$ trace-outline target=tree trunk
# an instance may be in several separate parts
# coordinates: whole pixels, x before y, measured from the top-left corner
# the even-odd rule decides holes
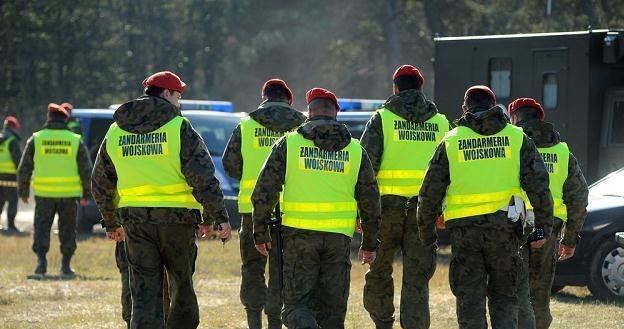
[[[385,49],[387,66],[391,70],[393,70],[401,64],[401,50],[400,31],[399,0],[387,0],[384,5],[384,17],[383,21]]]

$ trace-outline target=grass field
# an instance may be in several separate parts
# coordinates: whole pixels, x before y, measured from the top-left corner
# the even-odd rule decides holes
[[[0,236],[0,327],[5,329],[24,328],[125,328],[121,318],[120,301],[120,278],[113,258],[114,244],[99,237],[80,241],[73,266],[79,276],[73,280],[64,280],[59,277],[60,258],[57,235],[53,235],[48,270],[49,278],[38,280],[30,278],[37,257],[30,251],[31,237],[14,237]],[[238,297],[240,279],[238,243],[236,239],[222,248],[220,241],[200,241],[195,285],[200,305],[201,321],[200,328],[245,328],[244,312]],[[607,304],[594,300],[585,288],[567,288],[553,299],[552,306],[555,319],[552,328],[582,329],[591,328],[624,328],[624,304]],[[442,255],[437,271],[431,282],[431,298],[432,328],[456,328],[454,300],[447,283],[448,269],[448,256]],[[361,298],[366,268],[354,262],[352,273],[352,283],[346,327],[359,329],[374,328],[362,305]],[[401,264],[397,264],[394,271],[399,274],[395,277],[400,283]]]

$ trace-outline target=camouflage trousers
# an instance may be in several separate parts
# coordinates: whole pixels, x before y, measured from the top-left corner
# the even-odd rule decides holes
[[[116,242],[115,255],[116,264],[121,275],[122,289],[121,293],[122,315],[123,320],[129,323],[131,321],[132,307],[132,301],[130,287],[130,269],[126,255],[125,244],[124,242]],[[170,307],[170,300],[167,276],[165,270],[163,277],[163,310],[166,323]]]
[[[0,213],[3,211],[5,203],[8,203],[7,208],[7,221],[8,227],[14,227],[15,220],[17,213],[18,200],[17,191],[17,187],[12,187],[0,186]]]
[[[255,244],[253,238],[253,226],[251,214],[242,214],[242,223],[240,231],[241,275],[240,299],[245,309],[250,312],[261,312],[263,309],[271,323],[277,325],[281,328],[281,319],[280,315],[282,306],[279,277],[279,270],[278,261],[279,253],[276,247],[271,249],[268,260],[269,264],[269,274],[268,287],[265,278],[265,270],[267,263],[267,258],[261,255],[255,248]]]
[[[138,329],[175,329],[197,328],[199,324],[199,311],[197,299],[193,286],[192,276],[195,270],[195,261],[197,257],[197,247],[195,243],[195,225],[181,224],[170,224],[124,223],[124,227],[126,235],[125,249],[130,271],[129,278],[132,304],[131,319],[131,329]],[[163,265],[169,282],[170,307],[166,324],[163,307],[165,279]]]
[[[75,226],[76,228],[77,204],[78,198],[57,198],[39,197],[35,196],[34,227],[34,241],[31,249],[36,253],[47,253],[49,250],[51,229],[54,219],[55,214],[58,214],[58,232],[60,243],[60,250],[62,255],[67,256],[72,256],[77,248]]]
[[[283,268],[284,284],[283,288],[284,306],[282,313],[282,319],[287,328],[294,329],[316,329],[320,328],[343,329],[344,325],[349,294],[351,262],[349,257],[350,253],[350,238],[341,234],[320,232],[283,227]]]
[[[549,328],[553,318],[550,311],[550,301],[552,284],[554,279],[560,235],[562,228],[562,221],[555,218],[551,236],[547,239],[545,244],[539,249],[526,248],[526,259],[528,270],[529,294],[523,294],[519,296],[521,306],[531,305],[535,321],[534,328],[541,329],[545,329]],[[520,318],[519,328],[531,328],[530,324],[527,326]],[[524,313],[529,311],[520,311]]]
[[[535,329],[535,317],[529,296],[530,292],[529,277],[529,257],[530,249],[529,244],[526,242],[520,247],[520,255],[522,259],[522,263],[518,287],[518,304],[519,308],[518,317],[518,329]]]
[[[482,228],[475,226],[449,228],[451,238],[452,258],[449,270],[449,278],[451,290],[456,297],[456,312],[460,329],[480,329],[488,327],[486,320],[486,298],[487,298],[491,324],[493,328],[517,328],[518,314],[518,305],[517,288],[521,266],[521,259],[519,255],[519,238],[515,232],[506,232],[490,228]]]
[[[364,306],[379,328],[391,328],[394,320],[394,285],[392,276],[394,259],[398,251],[402,251],[403,261],[403,270],[400,309],[400,319],[401,327],[406,329],[429,328],[430,324],[429,297],[428,285],[436,266],[436,246],[421,246],[416,225],[406,225],[408,218],[415,218],[416,209],[409,210],[410,214],[406,213],[405,205],[399,206],[382,203],[382,219],[379,238],[381,242],[377,252],[377,258],[366,274],[363,298]]]

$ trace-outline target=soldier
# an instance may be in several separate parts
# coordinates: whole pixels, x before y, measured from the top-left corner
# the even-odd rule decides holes
[[[201,138],[188,121],[181,116],[179,109],[179,100],[187,85],[176,75],[166,71],[156,73],[143,81],[146,95],[121,105],[114,113],[115,122],[111,125],[98,154],[92,178],[94,197],[102,214],[108,237],[117,241],[125,240],[126,255],[130,268],[130,286],[132,302],[131,328],[165,328],[163,305],[163,265],[170,280],[171,304],[166,328],[196,328],[199,324],[199,310],[192,279],[197,253],[195,241],[195,229],[198,223],[200,234],[205,236],[211,233],[213,224],[220,225],[220,237],[227,242],[231,237],[231,231],[218,182],[214,175],[214,166],[207,149]]]
[[[283,260],[283,291],[284,305],[281,318],[288,328],[330,328],[335,329],[344,328],[350,281],[350,242],[356,226],[356,217],[359,213],[363,234],[359,257],[362,262],[370,264],[375,260],[380,212],[380,199],[376,180],[366,152],[350,134],[347,127],[335,120],[339,107],[335,94],[321,88],[314,88],[306,93],[309,118],[301,127],[277,141],[262,170],[252,195],[254,236],[256,247],[261,254],[267,256],[273,242],[267,223],[270,219],[283,190],[282,210]]]
[[[550,179],[550,190],[552,194],[554,205],[554,219],[552,233],[541,249],[525,248],[528,256],[530,293],[519,296],[524,305],[532,305],[535,318],[535,325],[520,317],[519,322],[519,328],[527,328],[548,329],[552,321],[549,305],[552,285],[554,279],[557,256],[561,262],[572,257],[587,213],[588,195],[588,187],[578,162],[551,123],[544,122],[544,111],[540,103],[530,98],[519,98],[510,103],[508,107],[512,124],[521,127],[527,136],[531,138],[537,147],[546,166]],[[559,248],[557,246],[564,224],[565,232]],[[530,296],[530,304],[525,300]]]
[[[238,205],[242,223],[240,232],[241,272],[242,279],[240,293],[240,298],[247,314],[248,328],[253,329],[262,329],[262,318],[261,314],[263,307],[268,318],[268,329],[278,329],[282,327],[280,316],[282,304],[279,283],[279,270],[277,262],[278,252],[275,248],[270,251],[269,264],[269,278],[268,291],[265,281],[265,270],[267,259],[256,250],[253,238],[253,233],[251,195],[262,166],[271,151],[271,147],[277,139],[300,125],[305,120],[305,116],[300,112],[292,108],[293,94],[284,81],[277,79],[272,79],[265,82],[261,91],[262,102],[257,109],[251,112],[248,117],[241,119],[241,123],[236,127],[224,151],[222,160],[224,168],[229,175],[240,181],[240,187]]]
[[[70,103],[66,102],[59,105],[64,108],[65,108],[69,115],[70,115],[70,119],[68,121],[68,128],[75,133],[79,135],[83,135],[82,127],[81,123],[75,118],[71,117],[72,109],[73,111],[73,105]]]
[[[18,201],[17,192],[17,180],[16,176],[17,170],[22,153],[19,144],[21,138],[17,131],[20,129],[20,124],[15,116],[10,115],[5,118],[2,132],[0,132],[0,214],[6,202],[8,203],[7,210],[7,231],[13,233],[19,233],[20,231],[15,225],[15,219],[17,212],[17,205]]]
[[[426,245],[436,244],[437,237],[434,225],[445,203],[444,215],[445,225],[451,235],[452,257],[449,272],[451,290],[456,297],[457,313],[459,328],[487,328],[486,316],[486,296],[488,301],[492,328],[517,328],[518,314],[517,284],[521,261],[519,254],[519,244],[522,233],[521,213],[524,208],[521,200],[522,190],[526,191],[531,202],[534,206],[536,230],[532,243],[533,248],[540,248],[551,233],[553,203],[548,184],[548,173],[534,144],[521,130],[507,123],[507,117],[500,106],[495,106],[496,98],[491,89],[485,86],[473,86],[466,91],[462,107],[464,114],[456,123],[458,127],[449,132],[438,146],[431,160],[419,194],[417,219],[421,242]]]
[[[49,250],[51,229],[55,214],[58,214],[58,227],[62,259],[61,274],[73,276],[74,272],[70,266],[71,259],[76,249],[76,232],[77,200],[82,205],[86,205],[91,196],[90,180],[91,164],[86,147],[81,141],[80,136],[68,130],[67,123],[69,115],[64,108],[51,102],[48,106],[47,122],[40,131],[34,133],[28,140],[18,168],[18,195],[24,203],[28,203],[31,178],[34,170],[33,187],[35,197],[34,232],[34,241],[32,249],[37,255],[38,259],[35,274],[44,275],[47,271],[47,265],[46,254]]]
[[[364,289],[364,305],[378,328],[392,328],[394,320],[394,288],[392,274],[394,256],[401,249],[403,257],[403,277],[400,308],[402,328],[428,328],[430,324],[428,300],[428,283],[435,269],[436,261],[436,250],[431,246],[421,245],[415,220],[416,208],[407,208],[408,198],[416,198],[429,160],[437,144],[449,129],[449,122],[443,114],[439,114],[434,103],[426,99],[421,90],[425,81],[419,70],[411,65],[403,65],[396,70],[393,76],[393,95],[386,101],[382,109],[376,112],[368,123],[361,139],[362,146],[366,149],[376,174],[382,200],[382,217],[380,233],[380,245],[376,262],[372,264],[367,274]],[[413,221],[406,221],[411,217]]]

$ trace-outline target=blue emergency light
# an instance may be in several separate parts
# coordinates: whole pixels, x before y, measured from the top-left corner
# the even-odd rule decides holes
[[[351,99],[339,98],[338,101],[341,111],[374,111],[381,108],[385,102],[385,100],[365,99]]]

